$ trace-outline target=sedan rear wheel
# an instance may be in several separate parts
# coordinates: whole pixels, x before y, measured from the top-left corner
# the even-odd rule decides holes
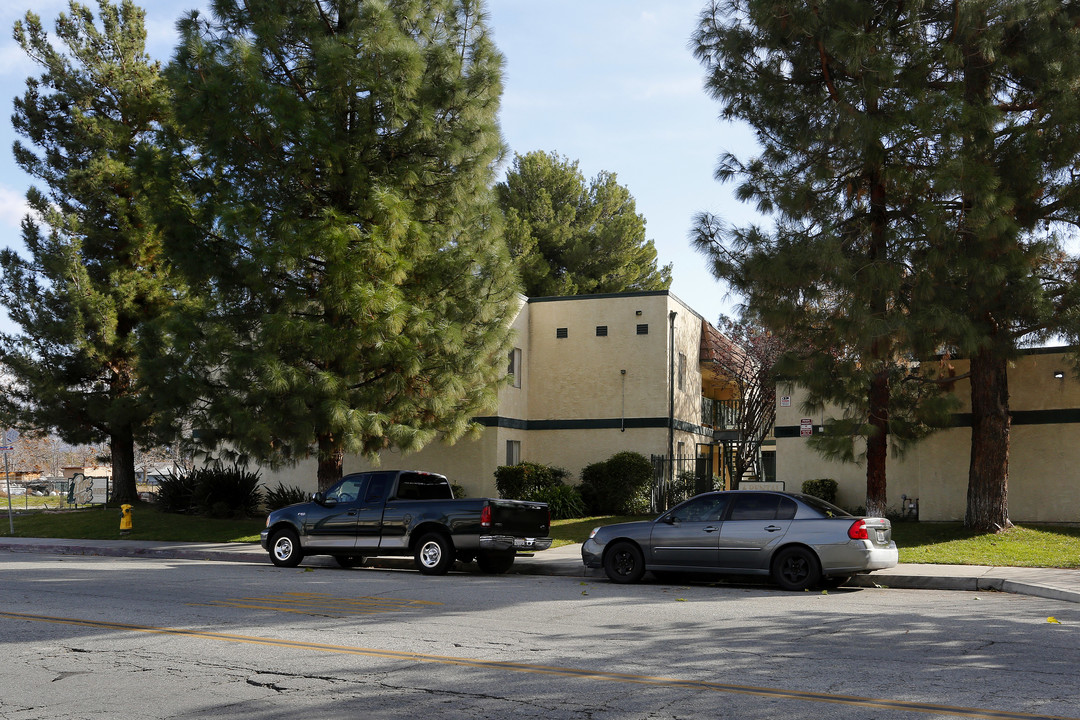
[[[645,571],[645,565],[642,553],[638,547],[630,542],[622,541],[614,544],[604,556],[604,569],[610,580],[617,583],[635,583],[641,579]]]
[[[773,562],[771,574],[773,581],[783,589],[791,591],[799,591],[807,589],[815,585],[819,580],[820,572],[816,556],[808,549],[801,547],[791,547],[780,551]]]

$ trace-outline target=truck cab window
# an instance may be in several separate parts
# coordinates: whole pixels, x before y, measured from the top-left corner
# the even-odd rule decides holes
[[[436,475],[416,473],[403,473],[398,481],[397,498],[403,500],[429,500],[448,499],[452,498],[452,492],[446,479]]]
[[[326,493],[326,499],[331,500],[335,500],[340,503],[353,502],[360,498],[367,478],[363,476],[346,477],[336,486]]]

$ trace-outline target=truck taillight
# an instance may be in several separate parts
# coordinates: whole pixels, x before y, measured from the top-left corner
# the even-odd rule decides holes
[[[869,536],[864,519],[859,519],[849,527],[848,534],[849,538],[856,540],[868,540]]]
[[[486,505],[482,508],[481,515],[481,526],[487,528],[491,526],[491,505]]]

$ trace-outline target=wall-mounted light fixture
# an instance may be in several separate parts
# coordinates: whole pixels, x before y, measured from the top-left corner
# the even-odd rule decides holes
[[[1063,379],[1065,375],[1064,371],[1059,370],[1055,370],[1053,373],[1053,377],[1056,379]]]
[[[636,316],[640,316],[642,315],[642,311],[640,310],[636,310],[635,314]]]

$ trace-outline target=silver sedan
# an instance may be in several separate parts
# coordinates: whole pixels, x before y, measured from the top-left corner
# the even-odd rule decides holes
[[[603,568],[612,581],[621,583],[638,582],[647,570],[659,576],[675,573],[697,573],[769,576],[774,583],[787,590],[802,590],[813,587],[838,587],[856,574],[893,567],[898,563],[898,551],[891,537],[891,522],[884,518],[856,517],[831,504],[809,495],[763,491],[720,491],[695,496],[653,520],[610,525],[594,529],[582,548],[583,563],[590,568]]]

